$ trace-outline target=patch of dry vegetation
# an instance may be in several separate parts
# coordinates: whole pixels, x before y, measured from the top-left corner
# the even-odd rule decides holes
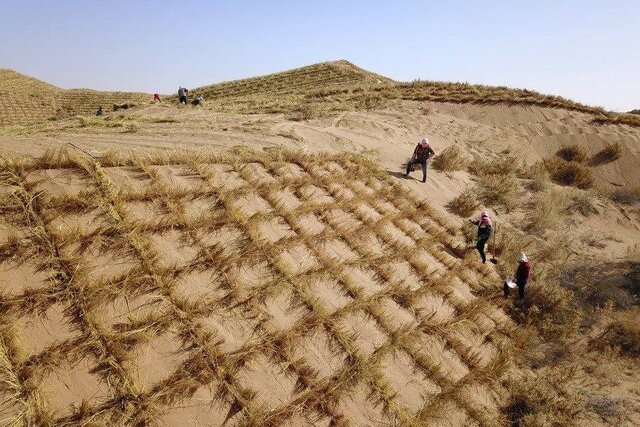
[[[113,104],[138,104],[149,103],[151,95],[141,93],[96,91],[87,89],[61,89],[36,79],[25,76],[12,70],[0,69],[0,126],[23,125],[30,125],[46,121],[54,121],[79,115],[94,116],[99,106],[108,111]]]
[[[612,162],[618,159],[622,156],[623,152],[622,145],[618,142],[611,144],[607,144],[607,146],[594,155],[590,160],[590,164],[595,166],[603,164]]]
[[[609,324],[601,335],[592,341],[596,344],[606,348],[610,347],[619,351],[624,355],[635,358],[640,358],[640,321],[635,312],[629,312]]]
[[[434,169],[442,171],[456,171],[465,169],[467,165],[467,160],[459,147],[454,145],[445,149],[439,154],[435,156],[431,163]]]
[[[473,272],[489,275],[451,255],[464,252],[450,233],[456,228],[427,204],[416,200],[369,158],[348,154],[310,156],[298,152],[270,151],[257,153],[238,149],[227,154],[184,152],[136,154],[106,153],[96,159],[69,152],[49,153],[38,159],[4,160],[0,165],[2,182],[15,190],[1,218],[28,228],[28,244],[12,238],[0,243],[0,264],[30,246],[52,277],[53,285],[0,297],[3,323],[15,325],[19,316],[41,313],[65,303],[62,317],[81,333],[36,353],[28,362],[19,356],[0,366],[15,378],[18,408],[13,414],[37,425],[81,424],[136,425],[156,424],[201,389],[210,387],[222,409],[209,411],[207,416],[247,425],[275,425],[318,417],[335,424],[351,422],[352,414],[335,410],[345,404],[357,386],[365,392],[356,408],[403,425],[422,425],[434,422],[434,408],[451,404],[468,421],[494,425],[501,418],[495,409],[483,409],[468,390],[480,383],[491,401],[509,358],[499,354],[512,340],[506,324],[483,326],[482,334],[465,326],[486,312],[498,310],[488,301],[455,298],[453,279],[473,280]],[[98,362],[89,368],[108,389],[106,398],[90,396],[60,413],[49,411],[56,399],[33,397],[33,410],[23,412],[31,397],[21,389],[28,383],[39,392],[39,373],[72,362],[75,357]],[[43,169],[61,169],[86,183],[91,193],[51,197],[26,177]],[[176,348],[156,365],[162,374],[151,381],[136,356],[165,336]],[[404,382],[438,386],[411,407],[405,404],[404,388],[390,379],[388,364],[398,364]],[[419,306],[424,298],[439,298],[456,310],[455,321],[432,323],[432,312]],[[80,212],[97,214],[98,227],[91,231],[78,227],[58,228],[55,218]],[[93,261],[106,255],[127,258],[131,267],[94,278],[110,261]],[[464,333],[475,334],[473,340],[493,334],[500,328],[503,342],[499,348],[491,342],[483,343],[484,355]],[[203,296],[181,283],[205,272]],[[124,297],[123,313],[115,325],[107,309]],[[142,316],[130,312],[142,297],[152,309]],[[415,283],[398,282],[398,268],[407,268]],[[420,340],[437,340],[434,354],[426,353]],[[424,252],[438,261],[438,270],[415,255]],[[200,215],[188,209],[194,202],[208,202]],[[125,183],[143,185],[116,185],[112,178],[125,175]],[[473,291],[485,289],[476,279],[468,285]],[[272,229],[275,223],[284,228],[281,236]],[[10,345],[0,340],[0,355]],[[236,230],[224,238],[224,229]],[[174,186],[178,177],[185,186]],[[314,216],[316,225],[305,221]]]
[[[625,205],[632,205],[640,203],[640,186],[637,186],[629,188],[623,188],[617,189],[611,192],[610,196],[613,201]]]
[[[588,155],[587,151],[582,145],[575,143],[566,145],[559,149],[556,153],[557,156],[567,161],[583,162],[587,159]]]
[[[467,218],[473,214],[477,209],[481,203],[477,199],[476,193],[473,189],[468,188],[449,202],[446,207],[449,211],[462,217]]]
[[[518,198],[520,187],[515,175],[511,174],[505,175],[488,175],[481,178],[479,184],[479,197],[486,206],[500,206],[505,208],[509,212],[516,208],[518,204]]]
[[[544,164],[553,181],[559,184],[567,186],[573,186],[582,189],[587,189],[593,186],[594,180],[591,170],[586,166],[580,163],[557,158],[549,158],[544,160]]]

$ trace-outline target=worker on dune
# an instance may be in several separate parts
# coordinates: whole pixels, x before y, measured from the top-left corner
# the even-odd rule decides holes
[[[482,261],[482,263],[486,263],[486,256],[485,252],[487,243],[491,235],[493,228],[492,221],[488,212],[486,211],[482,211],[478,220],[470,220],[471,223],[478,226],[477,232],[476,243],[476,247],[480,254]]]
[[[153,102],[162,102],[159,94],[157,93],[156,92],[153,96]]]
[[[181,86],[180,86],[178,90],[179,102],[182,104],[187,105],[188,101],[188,90],[185,88]]]
[[[522,252],[520,252],[517,257],[518,267],[515,274],[515,285],[517,285],[519,291],[518,298],[521,299],[525,297],[525,286],[528,281],[530,273],[530,263],[526,255]],[[505,281],[503,289],[505,298],[508,298],[510,288],[509,284],[514,282],[510,280]]]
[[[435,152],[430,146],[428,138],[425,136],[422,140],[416,147],[414,151],[413,155],[411,159],[407,164],[405,177],[408,177],[410,172],[413,170],[414,165],[421,164],[423,172],[423,176],[422,183],[426,182],[427,174],[427,161]]]

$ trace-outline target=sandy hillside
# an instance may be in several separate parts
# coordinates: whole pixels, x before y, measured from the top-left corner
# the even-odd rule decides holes
[[[500,282],[513,268],[513,250],[526,249],[533,257],[532,299],[543,308],[540,291],[555,260],[545,260],[549,243],[567,250],[566,259],[588,258],[594,262],[626,262],[640,242],[638,205],[616,203],[607,194],[639,183],[640,128],[625,124],[597,124],[592,113],[527,105],[482,105],[393,99],[378,108],[329,111],[305,120],[283,113],[242,114],[166,104],[145,106],[100,118],[70,118],[29,126],[0,128],[0,306],[1,423],[21,425],[505,425],[521,385],[536,384],[586,397],[586,411],[574,414],[587,424],[632,425],[640,420],[638,382],[628,359],[616,359],[616,374],[593,368],[590,383],[565,379],[543,360],[529,361],[529,356],[556,345],[534,323],[535,312],[521,322],[510,301],[501,299]],[[481,202],[491,210],[499,227],[528,231],[517,241],[499,240],[499,264],[481,264],[461,228],[465,215],[452,214],[450,202],[467,188],[479,194],[493,177],[513,181],[515,205]],[[522,162],[517,172],[501,175],[476,173],[472,166],[449,171],[430,169],[428,183],[402,177],[402,166],[425,133],[438,154],[457,146],[466,161]],[[532,189],[536,178],[526,170],[572,143],[584,147],[587,156],[581,164],[593,175],[593,188],[586,190],[549,183],[544,192]],[[620,158],[603,160],[597,153],[618,143]],[[535,215],[559,218],[531,229],[524,226]],[[549,411],[567,410],[566,420],[573,420],[570,401]],[[536,205],[548,191],[558,202]],[[606,324],[591,325],[594,338]],[[616,400],[601,400],[602,389]],[[581,338],[580,350],[593,345]]]

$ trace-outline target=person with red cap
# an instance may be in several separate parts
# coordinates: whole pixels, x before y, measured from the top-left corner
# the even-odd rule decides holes
[[[428,138],[425,136],[422,140],[416,147],[414,151],[413,155],[411,159],[407,164],[405,177],[408,177],[414,166],[418,164],[422,165],[423,176],[422,183],[426,182],[427,174],[427,161],[435,152],[430,146]]]
[[[476,248],[479,252],[482,260],[482,263],[486,263],[486,256],[485,251],[487,243],[488,242],[492,232],[492,221],[488,212],[486,211],[482,211],[478,220],[475,221],[469,220],[473,224],[478,226],[476,242]]]

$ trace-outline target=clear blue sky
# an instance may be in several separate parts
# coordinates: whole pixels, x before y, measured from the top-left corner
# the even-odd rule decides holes
[[[261,1],[140,1],[0,0],[0,68],[11,68],[65,88],[82,87],[102,89],[173,93],[180,84],[191,87],[268,73],[328,60],[347,59],[362,67],[399,80],[421,79],[504,85],[538,90],[615,110],[640,109],[640,0],[578,1],[386,1],[281,0]]]

